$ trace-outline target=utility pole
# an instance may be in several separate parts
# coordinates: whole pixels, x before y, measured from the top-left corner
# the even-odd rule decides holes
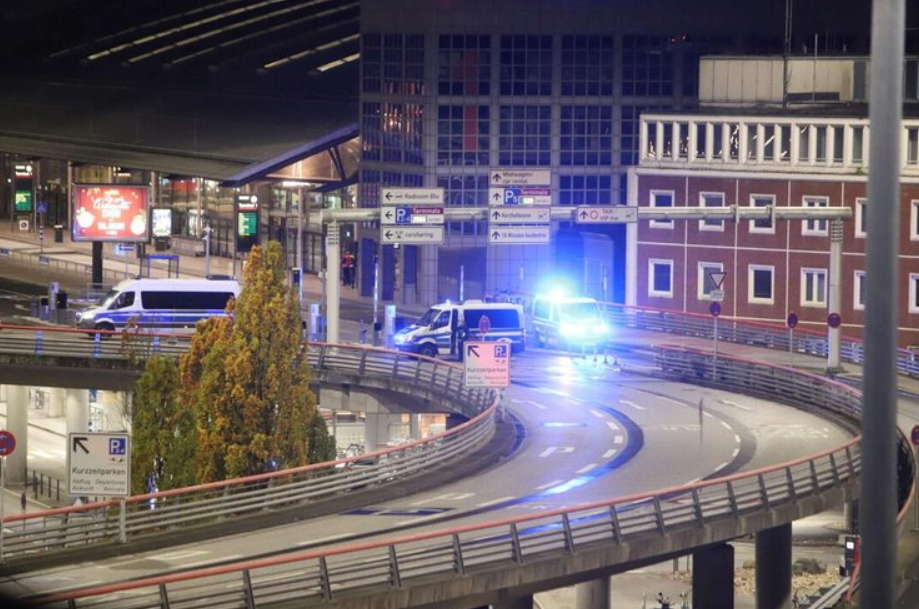
[[[211,274],[210,268],[211,248],[211,238],[212,228],[208,225],[206,225],[203,230],[204,235],[203,240],[205,243],[205,275],[208,279]]]

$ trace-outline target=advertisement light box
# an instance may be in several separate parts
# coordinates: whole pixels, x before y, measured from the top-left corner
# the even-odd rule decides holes
[[[149,188],[145,186],[103,185],[98,184],[88,185],[73,185],[72,214],[72,237],[74,241],[97,241],[146,242],[148,238],[148,215]]]

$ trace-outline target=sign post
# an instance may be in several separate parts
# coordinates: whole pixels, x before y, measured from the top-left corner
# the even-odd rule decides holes
[[[793,353],[794,335],[794,329],[798,324],[799,320],[798,315],[794,312],[790,312],[787,318],[787,325],[789,329],[789,354]]]
[[[6,430],[0,430],[0,524],[4,518],[5,494],[5,473],[6,469],[5,462],[5,457],[13,453],[16,446],[16,440],[14,435],[10,432]],[[4,555],[3,542],[3,526],[0,525],[0,562],[3,562]]]

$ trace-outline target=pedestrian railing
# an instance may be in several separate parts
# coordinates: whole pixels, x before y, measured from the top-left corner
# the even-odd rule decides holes
[[[493,436],[496,424],[497,392],[487,389],[464,389],[461,369],[455,364],[390,351],[336,345],[312,344],[307,351],[310,363],[317,375],[330,374],[359,378],[365,383],[384,380],[391,390],[409,392],[416,389],[441,402],[454,404],[459,409],[476,417],[457,428],[423,439],[352,458],[186,488],[7,517],[2,522],[10,530],[4,535],[1,558],[6,560],[102,542],[125,541],[194,524],[207,523],[315,501],[433,470],[481,447]]]
[[[860,438],[855,438],[835,448],[780,464],[707,481],[539,513],[348,546],[282,556],[38,597],[29,600],[43,606],[141,609],[201,605],[251,609],[274,606],[326,606],[339,601],[354,607],[361,597],[381,604],[385,595],[400,595],[388,606],[405,606],[409,588],[413,598],[436,598],[441,604],[470,593],[494,593],[494,582],[510,581],[536,589],[553,575],[552,565],[573,561],[556,569],[570,578],[582,564],[585,580],[596,576],[592,569],[614,566],[615,560],[629,561],[629,549],[657,543],[668,552],[690,551],[701,538],[712,544],[781,523],[774,518],[744,518],[779,511],[784,505],[797,508],[782,511],[789,519],[822,509],[824,501],[854,490],[861,467]],[[713,380],[704,373],[713,364],[710,352],[663,345],[655,348],[661,376],[693,382],[708,382],[738,392],[753,392],[797,407],[821,410],[854,429],[862,407],[859,391],[821,376],[740,358],[720,356],[717,377]]]

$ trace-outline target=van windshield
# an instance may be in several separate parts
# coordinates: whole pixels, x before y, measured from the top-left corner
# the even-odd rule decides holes
[[[418,327],[429,327],[432,323],[443,310],[436,308],[432,308],[427,311],[412,325]]]
[[[596,302],[572,302],[570,303],[561,303],[559,306],[560,316],[563,318],[579,319],[592,318],[600,318],[601,314],[598,306]]]
[[[112,289],[99,300],[98,306],[104,309],[108,309],[114,300],[116,299],[120,292],[116,289]]]

